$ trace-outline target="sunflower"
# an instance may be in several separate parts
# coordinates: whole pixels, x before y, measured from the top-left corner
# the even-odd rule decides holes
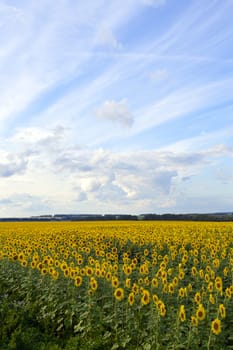
[[[219,277],[216,277],[215,282],[215,287],[217,291],[222,292],[222,281],[221,277],[217,276]]]
[[[27,261],[25,260],[21,260],[21,266],[26,267],[27,265]]]
[[[197,270],[195,266],[192,266],[191,270],[192,276],[196,276],[197,274]]]
[[[214,259],[213,264],[215,268],[219,268],[220,263],[219,259]]]
[[[193,326],[196,327],[198,326],[198,321],[197,317],[193,316],[191,316],[191,321]]]
[[[159,311],[161,316],[164,317],[166,314],[166,308],[164,303],[162,303],[164,302],[160,303]]]
[[[114,293],[115,298],[119,301],[121,301],[124,297],[124,292],[123,288],[116,288],[115,292]]]
[[[172,282],[168,285],[168,292],[171,294],[175,293],[174,292],[174,286]]]
[[[112,286],[113,288],[117,288],[119,285],[119,281],[117,277],[115,276],[113,276],[112,279]]]
[[[219,335],[217,334],[221,333],[221,322],[217,317],[216,319],[212,321],[211,327],[211,331],[216,335]]]
[[[109,281],[111,280],[112,276],[111,272],[109,271],[108,271],[105,276],[106,280]]]
[[[35,269],[36,267],[36,262],[35,261],[31,261],[31,264],[30,265],[32,269]]]
[[[141,302],[143,305],[147,305],[150,301],[150,295],[149,291],[144,289],[142,293]]]
[[[221,318],[225,318],[226,316],[226,310],[224,305],[222,304],[219,305],[219,310],[221,317]]]
[[[131,274],[132,272],[132,267],[128,265],[128,267],[127,265],[124,269],[124,272],[127,276]]]
[[[130,305],[131,307],[134,303],[134,301],[135,297],[133,292],[131,292],[130,294],[129,292],[128,301],[128,302]]]
[[[149,254],[149,250],[148,249],[144,249],[144,256],[148,256]]]
[[[185,308],[183,304],[180,306],[179,315],[179,317],[182,322],[183,322],[187,319],[186,318]]]
[[[194,297],[195,302],[198,304],[202,303],[201,302],[201,296],[199,292],[196,292],[195,296]]]
[[[88,266],[86,266],[85,271],[87,276],[92,276],[93,275],[93,271],[92,267]]]
[[[46,274],[48,271],[46,267],[43,267],[41,270],[41,274],[43,275],[47,275]]]
[[[156,278],[152,278],[151,284],[153,288],[157,288],[158,286],[158,279]]]
[[[126,288],[130,288],[131,286],[131,279],[130,278],[126,278],[125,283]]]
[[[182,263],[185,265],[187,263],[188,259],[188,255],[186,254],[184,254],[182,258]]]
[[[210,303],[213,304],[215,303],[215,299],[212,293],[210,293],[209,298]]]
[[[94,293],[92,289],[89,289],[88,292],[87,292],[90,297],[93,296]]]
[[[176,276],[173,278],[173,282],[174,286],[177,286],[178,284],[178,278]]]
[[[179,290],[179,296],[183,298],[183,297],[187,296],[187,290],[185,286],[185,288],[181,287]]]
[[[213,282],[212,281],[208,283],[208,287],[207,287],[209,291],[209,292],[213,292]]]
[[[56,280],[58,279],[59,275],[59,274],[55,269],[52,274],[53,279]]]
[[[18,258],[20,261],[24,260],[24,253],[19,253]]]
[[[92,290],[95,291],[96,291],[98,287],[98,283],[96,279],[93,277],[92,277],[90,281],[90,285]]]
[[[138,280],[138,284],[141,285],[143,284],[143,278],[139,278]]]
[[[200,269],[199,271],[199,275],[202,280],[204,277],[204,273],[203,269]]]
[[[227,289],[226,287],[225,293],[227,298],[230,299],[231,297],[231,291],[229,287]]]
[[[96,267],[95,270],[95,275],[98,277],[100,277],[101,273],[101,269],[98,267]]]
[[[167,273],[168,276],[171,276],[173,272],[173,268],[168,268]]]
[[[191,292],[193,288],[191,283],[189,283],[188,286],[188,290]]]
[[[155,302],[156,306],[159,300],[158,296],[157,296],[155,293],[152,297],[154,304]]]
[[[67,269],[67,263],[63,261],[60,266],[61,270],[65,271],[63,270]]]
[[[199,320],[204,320],[206,315],[206,313],[205,309],[201,303],[198,305],[198,308],[196,312],[196,316],[198,319]]]
[[[132,287],[132,291],[134,294],[135,295],[139,293],[139,287],[135,282]]]
[[[38,263],[37,267],[39,270],[40,272],[42,270],[44,266],[43,265],[41,262],[39,263]]]
[[[56,267],[60,267],[60,264],[59,260],[55,260],[54,264]]]
[[[77,287],[81,286],[83,278],[82,280],[82,276],[77,276],[75,279],[75,286]]]
[[[68,277],[69,275],[69,268],[68,267],[63,270],[64,277]]]
[[[208,283],[209,283],[210,279],[210,277],[208,273],[206,273],[205,276],[205,282]]]

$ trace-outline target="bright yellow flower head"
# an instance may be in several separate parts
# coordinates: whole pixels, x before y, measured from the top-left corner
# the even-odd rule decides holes
[[[196,312],[196,316],[198,319],[199,320],[204,320],[206,316],[206,312],[205,309],[201,303],[200,305],[199,303],[198,308]]]
[[[116,287],[114,294],[115,298],[119,301],[123,300],[124,296],[124,292],[123,288],[119,288],[121,287],[117,288]]]
[[[132,306],[134,304],[135,296],[133,292],[131,292],[130,294],[129,292],[128,301],[129,305]]]
[[[225,304],[220,304],[219,306],[219,310],[221,317],[221,318],[225,318],[226,316],[226,309],[224,305]]]
[[[212,321],[211,326],[211,331],[216,335],[220,334],[221,332],[221,322],[217,317],[216,319]]]
[[[186,314],[184,305],[181,305],[179,311],[179,317],[182,323],[183,322],[186,320]]]
[[[142,293],[141,302],[143,305],[147,305],[150,301],[150,295],[149,291],[144,289]]]

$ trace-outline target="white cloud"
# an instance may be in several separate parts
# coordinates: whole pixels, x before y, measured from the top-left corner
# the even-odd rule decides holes
[[[127,101],[128,100],[124,99],[118,102],[113,101],[107,101],[103,103],[103,105],[98,108],[95,113],[98,118],[110,121],[119,123],[124,126],[130,127],[133,125],[134,119],[134,118],[127,106]]]
[[[232,156],[232,149],[221,145],[193,153],[158,150],[154,150],[131,152],[114,152],[107,150],[65,146],[52,153],[50,147],[44,147],[38,146],[38,138],[36,142],[37,155],[33,157],[30,152],[32,146],[30,142],[25,146],[25,139],[18,136],[17,141],[20,149],[20,141],[24,144],[24,155],[15,155],[11,153],[1,153],[4,160],[0,165],[0,174],[2,178],[0,190],[2,202],[10,211],[26,194],[30,192],[22,209],[26,213],[31,211],[35,213],[37,206],[38,213],[42,211],[49,213],[59,212],[65,207],[71,212],[77,212],[79,207],[75,205],[82,205],[82,210],[98,212],[111,212],[115,210],[123,212],[142,212],[154,210],[161,210],[172,208],[176,203],[180,203],[180,190],[188,186],[201,174],[213,166],[217,166],[222,158]],[[214,176],[216,184],[223,182],[217,172]],[[49,135],[51,131],[44,129],[44,135]],[[34,199],[29,196],[36,198],[44,198],[44,201]],[[17,194],[13,204],[12,199]],[[184,182],[188,177],[189,181]]]
[[[61,171],[70,171],[72,179],[75,176],[78,185],[81,191],[86,193],[87,198],[92,199],[108,198],[109,202],[114,199],[118,198],[118,201],[133,201],[150,200],[153,198],[170,200],[174,189],[174,183],[178,178],[180,182],[185,178],[192,176],[210,165],[215,163],[217,158],[221,157],[228,154],[228,150],[222,147],[219,147],[209,150],[193,153],[178,153],[159,151],[139,151],[134,153],[128,152],[114,153],[101,150],[95,151],[87,150],[84,152],[83,150],[75,151],[60,155],[56,160],[55,166]]]
[[[10,177],[16,175],[23,174],[25,171],[27,167],[27,160],[24,155],[20,154],[13,154],[6,152],[1,151],[0,154],[1,158],[0,163],[0,178],[3,177]]]

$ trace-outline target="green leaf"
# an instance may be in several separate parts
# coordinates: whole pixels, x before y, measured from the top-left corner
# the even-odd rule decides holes
[[[56,331],[60,331],[63,327],[63,326],[62,322],[57,328]]]
[[[143,349],[146,350],[151,350],[151,345],[149,343],[145,343],[143,346]]]
[[[121,340],[121,345],[124,349],[129,342],[130,342],[131,338],[128,334],[125,338],[124,336],[124,339]]]
[[[85,326],[82,325],[83,323],[82,319],[78,324],[74,326],[74,333],[81,332],[85,329]]]
[[[107,331],[106,331],[103,336],[102,339],[105,340],[106,340],[111,337],[111,332]]]

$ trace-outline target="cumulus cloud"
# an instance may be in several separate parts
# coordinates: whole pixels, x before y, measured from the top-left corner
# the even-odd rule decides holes
[[[74,203],[68,207],[71,211],[78,210],[75,203],[83,208],[90,208],[107,212],[114,208],[118,210],[143,212],[155,208],[172,210],[179,199],[179,193],[187,187],[205,170],[221,163],[222,157],[229,157],[233,155],[232,149],[223,145],[217,145],[211,148],[194,152],[186,152],[161,150],[128,151],[116,152],[102,148],[96,149],[66,144],[65,130],[61,127],[50,129],[29,128],[19,131],[15,137],[19,146],[24,147],[23,152],[19,153],[1,152],[0,174],[2,178],[0,191],[4,190],[4,186],[13,191],[17,191],[19,181],[24,181],[22,192],[31,193],[32,197],[25,197],[25,212],[37,207],[39,212],[45,208],[47,203],[36,199],[42,195],[46,198],[53,193],[51,198],[52,208],[63,208],[65,203]],[[21,198],[17,197],[13,200],[2,193],[2,199],[9,208]],[[17,183],[12,176],[17,174],[23,175]],[[36,157],[30,153],[33,148],[37,150]],[[216,181],[220,181],[218,173],[214,174]]]
[[[160,200],[171,195],[173,190],[173,183],[176,178],[182,179],[189,176],[198,167],[204,166],[206,161],[204,155],[192,155],[174,154],[166,152],[153,151],[127,152],[117,153],[101,150],[79,150],[62,154],[57,157],[54,166],[63,171],[70,172],[73,179],[76,178],[79,193],[86,194],[86,198],[111,201],[113,200],[122,201],[135,201],[148,200],[153,198]]]
[[[83,191],[82,190],[79,186],[77,186],[73,188],[74,192],[74,195],[75,201],[82,202],[86,200],[87,200],[87,194]]]
[[[95,112],[95,113],[98,118],[118,123],[122,125],[123,126],[131,127],[134,123],[134,119],[133,115],[130,111],[127,106],[127,101],[128,100],[124,99],[118,102],[112,100],[104,102],[103,105],[98,108]]]
[[[2,159],[0,162],[0,177],[10,177],[14,175],[16,175],[23,174],[27,167],[27,159],[22,155],[13,155],[9,153],[8,153],[4,156],[2,153]]]
[[[222,147],[213,147],[213,149],[192,153],[182,153],[150,150],[146,151],[130,152],[112,152],[101,149],[97,150],[85,149],[72,150],[60,154],[55,160],[54,165],[58,172],[66,172],[67,179],[72,179],[75,196],[80,200],[86,200],[90,203],[107,203],[112,206],[117,204],[125,206],[146,208],[153,206],[161,208],[172,208],[176,201],[176,196],[179,195],[179,184],[186,182],[188,187],[187,180],[191,180],[205,168],[215,164],[222,156],[228,154],[229,150]]]

